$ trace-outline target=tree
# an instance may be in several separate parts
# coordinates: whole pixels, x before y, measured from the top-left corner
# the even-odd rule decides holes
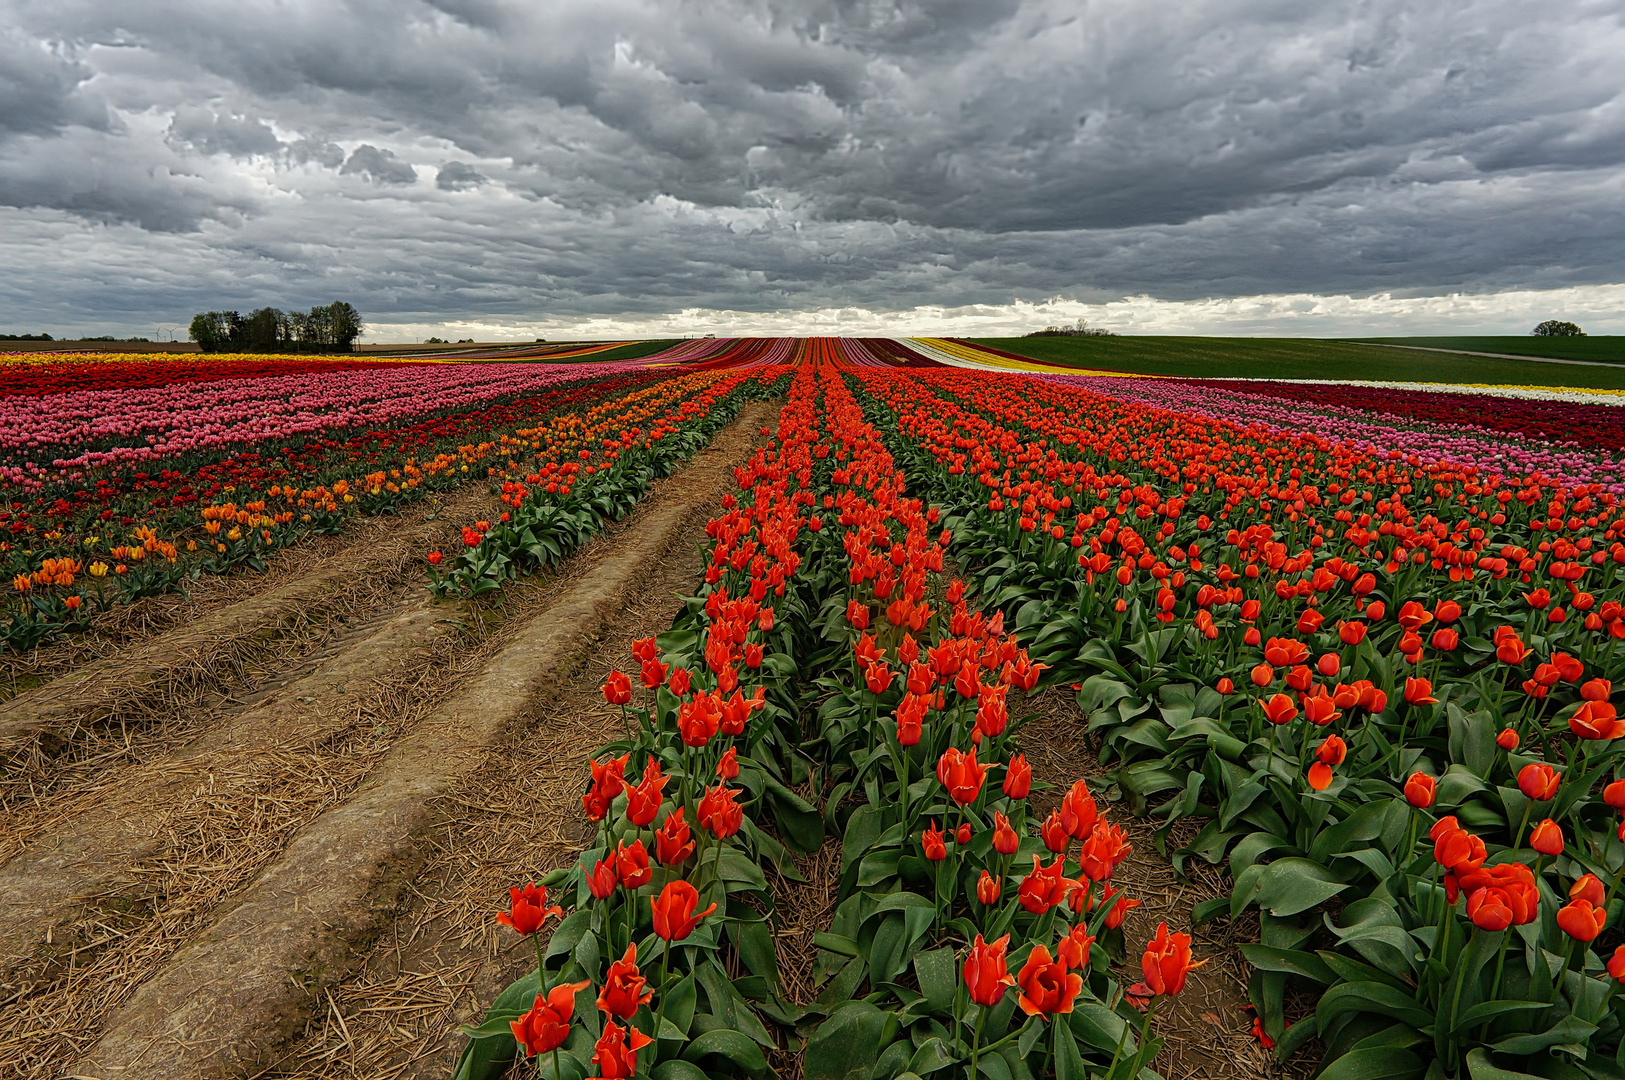
[[[245,317],[234,311],[205,312],[193,316],[188,335],[207,352],[223,351],[254,352],[349,352],[365,328],[360,315],[348,302],[336,301],[329,305],[312,307],[308,312],[286,312],[270,306],[255,310]]]
[[[1538,325],[1530,332],[1535,336],[1556,336],[1560,337],[1585,336],[1584,331],[1575,323],[1559,320],[1545,320]]]
[[[214,311],[195,314],[189,328],[189,338],[198,343],[204,352],[226,351],[236,348],[235,338],[241,336],[238,328],[242,321],[237,311]]]

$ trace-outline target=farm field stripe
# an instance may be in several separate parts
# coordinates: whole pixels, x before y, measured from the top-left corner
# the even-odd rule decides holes
[[[197,623],[181,627],[131,651],[91,662],[0,705],[0,776],[28,771],[39,758],[63,753],[86,727],[132,722],[181,707],[204,687],[224,681],[253,655],[281,647],[286,640],[319,636],[327,619],[340,612],[348,614],[419,569],[423,549],[447,533],[446,523],[439,520],[389,534],[309,574],[237,603]],[[485,491],[471,491],[447,502],[443,513],[468,519],[494,512],[501,505]]]
[[[599,562],[544,611],[533,617],[476,677],[457,689],[391,751],[353,797],[300,832],[280,859],[241,891],[241,901],[179,952],[161,974],[144,984],[111,1021],[105,1034],[71,1071],[81,1076],[179,1080],[246,1068],[296,1030],[316,988],[291,983],[288,971],[318,971],[318,985],[342,974],[369,933],[393,906],[422,855],[423,832],[433,820],[430,802],[479,769],[510,727],[524,724],[540,694],[580,656],[624,603],[627,588],[645,562],[659,557],[680,530],[688,508],[681,504],[651,506],[616,554]],[[711,461],[694,467],[720,472],[734,463]]]
[[[176,629],[131,651],[94,661],[0,704],[0,762],[8,772],[18,770],[36,750],[49,754],[60,752],[87,726],[135,720],[177,708],[202,685],[225,678],[251,654],[277,646],[282,639],[319,634],[324,618],[339,612],[349,613],[419,568],[422,549],[448,533],[445,521],[439,519],[385,535],[332,561],[330,565],[229,606],[201,622]],[[443,504],[442,514],[473,518],[496,510],[501,504],[484,490],[466,491]]]
[[[260,794],[273,796],[288,771],[289,757],[312,753],[342,736],[356,720],[374,682],[406,684],[439,639],[458,634],[457,626],[423,592],[381,628],[258,705],[228,716],[181,751],[152,762],[129,766],[84,797],[45,802],[28,815],[15,814],[8,823],[7,845],[26,841],[25,848],[4,852],[0,872],[0,981],[13,982],[23,967],[48,966],[75,943],[93,939],[95,931],[75,932],[87,911],[125,900],[133,909],[150,900],[150,865],[167,861],[172,831],[208,817],[215,804],[253,805]],[[285,801],[272,812],[261,810],[241,822],[243,831],[275,833],[278,821],[295,813]],[[312,784],[305,798],[331,795]]]

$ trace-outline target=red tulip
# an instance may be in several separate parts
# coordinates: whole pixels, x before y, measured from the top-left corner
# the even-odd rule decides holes
[[[638,1051],[654,1040],[634,1027],[623,1028],[612,1022],[606,1024],[600,1037],[596,1043],[592,1057],[598,1068],[599,1076],[594,1080],[629,1080],[636,1072]]]
[[[873,693],[878,695],[888,689],[893,679],[893,675],[889,668],[882,662],[871,663],[866,669],[865,674],[867,688]]]
[[[1080,853],[1080,871],[1092,881],[1108,881],[1116,867],[1122,863],[1134,849],[1125,842],[1125,836],[1121,828],[1098,821]]]
[[[1033,948],[1016,978],[1021,990],[1017,1005],[1029,1016],[1048,1016],[1071,1013],[1075,998],[1082,988],[1082,977],[1069,971],[1065,964],[1052,958],[1047,946],[1039,945]]]
[[[895,711],[896,725],[896,737],[899,745],[906,747],[917,745],[922,737],[923,722],[928,706],[928,698],[910,693],[905,695]]]
[[[1405,701],[1412,705],[1418,705],[1437,704],[1437,699],[1432,696],[1432,686],[1429,680],[1421,678],[1408,678],[1406,680],[1404,695]]]
[[[939,760],[937,768],[938,779],[948,791],[950,796],[956,803],[963,805],[973,802],[980,794],[986,774],[992,765],[979,765],[976,761],[976,747],[966,754],[953,747],[949,747]]]
[[[738,777],[740,770],[737,759],[737,749],[730,745],[724,752],[720,759],[716,768],[716,773],[721,780],[731,780]]]
[[[630,1019],[642,1004],[646,1004],[652,997],[652,991],[647,989],[647,981],[641,974],[636,962],[637,948],[635,943],[629,944],[622,958],[611,963],[597,999],[597,1007],[607,1014],[623,1019]]]
[[[1606,965],[1606,969],[1609,975],[1618,982],[1625,983],[1625,945],[1618,946]]]
[[[632,692],[630,678],[625,674],[617,670],[612,670],[606,680],[603,691],[606,702],[610,704],[619,706],[627,704],[631,699]]]
[[[996,904],[1002,895],[1002,886],[1000,881],[992,877],[987,871],[983,869],[976,886],[976,896],[979,902],[985,906]]]
[[[1506,727],[1497,735],[1496,742],[1500,748],[1509,752],[1516,750],[1520,743],[1520,738],[1514,729]]]
[[[655,836],[655,858],[663,865],[670,866],[681,862],[694,853],[695,847],[690,828],[685,818],[685,808],[679,807],[669,813]]]
[[[1190,950],[1191,940],[1188,934],[1182,933],[1169,934],[1166,922],[1160,923],[1155,937],[1148,943],[1142,958],[1142,969],[1146,983],[1154,994],[1178,994],[1184,987],[1189,973],[1205,964],[1206,960],[1192,963]]]
[[[1033,871],[1021,880],[1018,887],[1018,898],[1023,907],[1035,914],[1042,914],[1064,901],[1068,892],[1079,883],[1062,875],[1064,858],[1059,855],[1049,867],[1043,866],[1038,856],[1034,855]]]
[[[599,860],[587,877],[590,892],[596,899],[603,900],[610,896],[616,889],[618,882],[612,855],[611,860]]]
[[[1019,836],[1011,826],[1007,817],[1002,812],[995,812],[994,818],[993,843],[994,850],[1006,856],[1015,854],[1019,846]]]
[[[657,935],[668,942],[685,940],[700,921],[716,910],[717,905],[713,903],[703,911],[694,912],[699,900],[698,892],[693,885],[685,881],[677,880],[667,884],[658,897],[651,898],[654,929]]]
[[[1261,702],[1267,719],[1272,723],[1278,725],[1284,725],[1298,716],[1298,709],[1293,705],[1291,697],[1286,694],[1281,693]]]
[[[1072,839],[1070,831],[1065,827],[1058,809],[1052,809],[1040,827],[1040,837],[1048,850],[1055,853],[1061,853],[1066,851]]]
[[[1405,797],[1411,806],[1422,809],[1430,807],[1434,801],[1437,789],[1437,780],[1419,771],[1411,774],[1404,786]]]
[[[990,945],[978,934],[963,966],[962,973],[970,999],[977,1004],[989,1008],[997,1004],[1003,997],[1007,988],[1015,984],[1015,979],[1008,973],[1005,954],[1009,939],[1008,933]]]
[[[1526,797],[1539,801],[1546,801],[1552,799],[1559,789],[1561,777],[1549,764],[1537,762],[1523,766],[1517,777],[1518,788]]]
[[[1087,926],[1081,922],[1071,928],[1068,934],[1062,937],[1058,943],[1057,952],[1060,958],[1069,968],[1082,969],[1089,965],[1090,950],[1095,940],[1094,936],[1087,933]]]
[[[533,882],[521,888],[517,887],[510,888],[510,912],[496,914],[496,922],[514,929],[524,937],[536,932],[549,916],[562,917],[562,909],[557,906],[547,906],[547,894],[545,889]]]
[[[1005,795],[1013,799],[1025,799],[1030,792],[1032,780],[1032,771],[1024,755],[1016,754],[1010,760],[1007,766],[1003,789]]]
[[[1562,853],[1564,846],[1562,830],[1553,819],[1545,819],[1532,829],[1528,841],[1531,848],[1547,856],[1556,856]]]
[[[1576,899],[1559,909],[1556,916],[1557,926],[1572,938],[1582,942],[1590,942],[1600,934],[1607,920],[1606,912],[1602,908],[1594,906],[1588,899]]]
[[[1087,839],[1093,832],[1098,819],[1098,809],[1085,781],[1078,779],[1063,798],[1059,807],[1059,817],[1068,834],[1075,839]]]
[[[1467,915],[1477,928],[1493,932],[1505,930],[1513,923],[1513,914],[1503,890],[1490,887],[1481,887],[1468,896]]]
[[[569,1035],[569,1024],[574,1011],[574,997],[591,984],[586,981],[558,985],[546,994],[538,994],[529,1010],[509,1023],[513,1036],[527,1058],[551,1051],[564,1043]]]
[[[618,842],[615,857],[616,872],[619,882],[629,890],[638,888],[652,880],[652,871],[648,855],[640,838],[629,847],[622,842]]]
[[[626,819],[639,828],[650,824],[654,819],[663,800],[663,790],[669,778],[662,775],[658,760],[650,756],[642,779],[636,787],[629,788],[626,807]]]
[[[1600,880],[1590,872],[1582,875],[1573,883],[1568,894],[1571,900],[1585,899],[1596,907],[1602,908],[1605,897],[1605,890]]]
[[[742,826],[743,812],[737,801],[738,791],[720,783],[707,789],[699,804],[697,819],[700,826],[707,829],[720,839],[735,835]]]
[[[940,861],[946,858],[947,853],[945,838],[934,820],[930,827],[922,833],[922,846],[925,857],[931,861]]]
[[[846,617],[849,624],[860,631],[868,629],[870,625],[870,613],[868,607],[856,600],[849,600],[846,613]]]

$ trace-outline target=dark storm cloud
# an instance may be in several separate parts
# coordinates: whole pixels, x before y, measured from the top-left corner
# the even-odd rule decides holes
[[[582,315],[711,307],[763,310],[855,305],[886,309],[1144,293],[1171,299],[1296,291],[1478,291],[1624,280],[1625,27],[1615,6],[1395,1],[1306,5],[1276,0],[1096,0],[554,0],[364,0],[208,4],[195,0],[3,0],[13,30],[0,36],[0,202],[48,246],[84,227],[104,230],[34,288],[80,290],[143,233],[171,233],[197,277],[127,287],[152,303],[211,306],[224,288],[316,302],[340,283],[371,316]],[[419,186],[414,165],[434,170],[436,183]]]
[[[443,190],[462,191],[476,187],[487,182],[487,178],[467,163],[453,160],[441,167],[436,175],[436,186]]]
[[[416,182],[417,174],[410,164],[401,160],[391,150],[383,150],[368,144],[363,144],[353,152],[340,170],[341,174],[362,176],[378,184],[411,184]]]

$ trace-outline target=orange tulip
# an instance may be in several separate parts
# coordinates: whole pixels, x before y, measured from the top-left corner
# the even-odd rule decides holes
[[[1546,801],[1555,797],[1560,785],[1561,777],[1551,766],[1544,763],[1536,762],[1524,766],[1518,774],[1517,781],[1520,790],[1526,797],[1539,801]]]
[[[651,898],[654,929],[657,935],[668,942],[684,940],[689,936],[700,921],[716,910],[717,905],[713,903],[703,911],[695,912],[700,897],[693,884],[679,880],[668,883],[658,897]]]
[[[510,911],[496,915],[497,923],[511,927],[524,937],[536,932],[549,916],[562,917],[562,909],[557,906],[547,906],[547,894],[544,888],[533,882],[521,888],[513,886],[510,890]]]
[[[1190,950],[1191,940],[1187,933],[1170,934],[1164,921],[1159,926],[1156,934],[1148,944],[1142,958],[1142,969],[1146,983],[1153,993],[1175,995],[1182,991],[1189,973],[1204,965],[1207,961],[1192,962]]]
[[[1607,920],[1606,912],[1586,899],[1576,899],[1559,909],[1556,916],[1557,926],[1572,938],[1582,942],[1590,942],[1600,934]]]
[[[510,1022],[511,1032],[527,1058],[551,1051],[564,1043],[569,1035],[569,1024],[574,1011],[574,997],[591,984],[587,980],[578,983],[557,985],[546,994],[537,994],[531,1008],[517,1019]]]
[[[1529,846],[1542,854],[1554,857],[1562,853],[1564,846],[1562,830],[1553,819],[1545,819],[1532,829],[1529,838]]]
[[[1437,780],[1419,771],[1411,774],[1404,786],[1405,797],[1411,806],[1422,809],[1430,807],[1435,799],[1437,788]]]
[[[1032,770],[1023,754],[1013,756],[1007,766],[1003,789],[1005,795],[1013,799],[1025,799],[1030,792],[1032,780]]]
[[[992,1007],[1002,999],[1008,987],[1015,985],[1015,979],[1008,973],[1005,953],[1009,939],[1008,933],[990,945],[978,934],[963,966],[962,973],[971,1001],[984,1007]]]
[[[1021,989],[1017,1004],[1026,1015],[1045,1017],[1072,1012],[1074,999],[1081,990],[1083,980],[1079,975],[1069,971],[1065,963],[1052,958],[1047,946],[1039,945],[1033,948],[1017,977],[1017,982]]]
[[[642,1005],[652,999],[652,990],[647,990],[647,981],[641,974],[636,962],[637,952],[636,943],[631,943],[627,948],[621,959],[611,963],[597,999],[597,1007],[607,1014],[623,1019],[630,1019]]]

